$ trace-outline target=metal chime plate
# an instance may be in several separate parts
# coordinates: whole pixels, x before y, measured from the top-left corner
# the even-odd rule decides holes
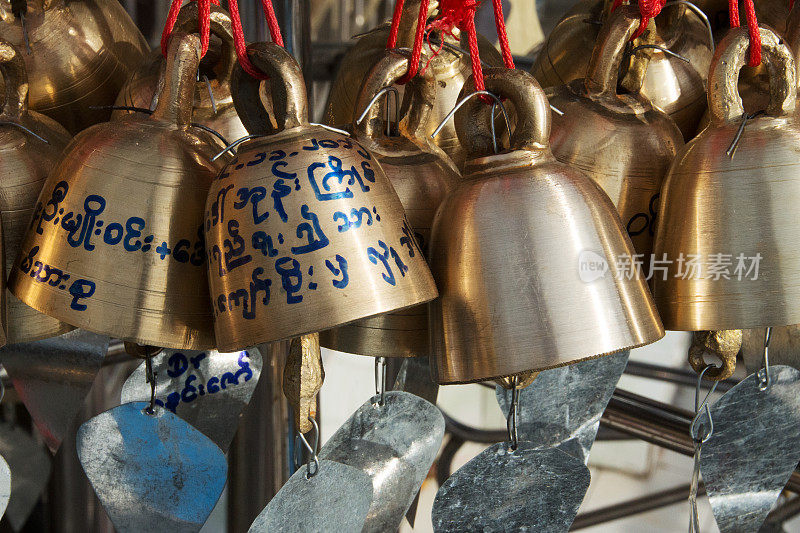
[[[19,531],[25,524],[49,480],[51,468],[51,459],[45,448],[27,432],[16,426],[6,422],[0,422],[0,454],[13,472],[11,480],[11,496],[5,511],[5,515],[14,530]]]
[[[2,456],[0,456],[0,518],[4,515],[11,496],[11,488],[12,476],[10,468],[8,464]]]
[[[416,395],[426,400],[432,404],[436,405],[439,390],[439,386],[431,377],[430,371],[429,358],[425,356],[404,358],[392,389],[408,392]]]
[[[0,348],[0,360],[38,429],[52,452],[56,451],[69,431],[90,390],[108,349],[109,337],[80,330],[74,330],[59,336],[34,342],[13,344]]]
[[[561,446],[562,450],[576,455],[586,463],[598,430],[601,416],[608,403],[627,364],[630,351],[625,351],[541,372],[531,384],[519,392],[518,434],[520,439],[542,448]],[[508,415],[511,398],[511,391],[498,386],[496,392],[497,398],[504,415]]]
[[[145,414],[143,410],[148,406],[148,402],[135,402],[121,405],[92,418],[79,428],[77,436],[77,454],[86,474],[116,529],[122,533],[163,532],[198,532],[213,509],[225,485],[227,472],[227,463],[224,453],[205,435],[166,409],[156,406],[154,415]]]
[[[511,453],[506,442],[494,444],[460,468],[439,489],[431,511],[435,532],[457,532],[470,531],[493,532],[497,531],[568,532],[589,487],[590,472],[582,460],[555,448],[542,449],[533,443],[520,441],[516,450]]]
[[[242,351],[222,353],[215,350],[201,351],[177,350],[165,350],[152,358],[153,370],[156,374],[156,404],[176,414],[207,436],[226,452],[236,432],[242,411],[249,404],[262,370],[262,356],[257,347]],[[121,399],[122,403],[137,401],[149,401],[151,392],[145,377],[145,366],[144,361],[126,381],[122,388]]]
[[[800,371],[788,366],[770,366],[771,386],[765,391],[759,391],[759,379],[756,374],[751,374],[726,393],[711,406],[713,433],[707,442],[703,444],[700,460],[701,472],[718,527],[722,533],[741,533],[758,531],[800,460]]]
[[[307,478],[307,467],[302,467],[292,476],[255,520],[249,529],[249,533],[263,533],[268,532],[297,533],[329,532],[344,533],[361,531],[372,501],[372,483],[369,476],[361,470],[334,461],[320,460],[319,469],[316,475]]]
[[[336,432],[321,450],[320,458],[336,461],[357,468],[370,476],[373,486],[372,503],[362,531],[384,532],[397,529],[427,474],[439,450],[444,434],[445,424],[443,416],[434,405],[410,393],[399,391],[390,391],[385,393],[383,406],[377,405],[379,397],[375,396],[360,407]]]

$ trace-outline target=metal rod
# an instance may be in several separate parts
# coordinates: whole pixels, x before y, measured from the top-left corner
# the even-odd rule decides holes
[[[693,387],[696,385],[697,377],[695,372],[685,369],[676,369],[652,364],[633,361],[629,361],[625,370],[625,374],[638,377],[642,377],[680,385]],[[738,380],[730,378],[719,383],[716,390],[720,392],[725,392],[729,390],[738,383]],[[711,382],[704,381],[702,386],[707,389],[711,387]]]

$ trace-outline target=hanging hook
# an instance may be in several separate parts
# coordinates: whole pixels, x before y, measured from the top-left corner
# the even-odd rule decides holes
[[[667,2],[664,7],[667,7],[677,5],[684,5],[701,19],[705,26],[708,32],[709,41],[713,51],[715,48],[715,43],[711,23],[706,15],[698,6],[687,0],[672,0],[674,1]]]
[[[317,452],[319,441],[319,428],[314,416],[308,419],[312,422],[314,435],[314,444],[311,446],[306,438],[302,433],[298,432],[298,437],[302,442],[310,457],[309,461],[306,463],[307,469],[306,478],[309,479],[318,473],[320,464]],[[295,443],[295,455],[294,459],[295,463],[295,468],[299,468],[300,464],[297,458],[297,450],[301,449]],[[314,465],[313,472],[311,467],[312,463]]]
[[[382,96],[386,95],[385,109],[386,117],[386,135],[391,136],[390,97],[392,94],[394,97],[394,108],[396,120],[399,120],[399,92],[394,86],[387,86],[380,89],[372,98],[356,121],[356,124],[361,124],[366,117],[369,111],[372,107]]]
[[[699,515],[697,507],[697,496],[700,474],[700,458],[703,444],[713,435],[713,421],[708,403],[709,397],[716,389],[719,382],[715,381],[706,395],[700,403],[701,386],[704,374],[715,365],[708,365],[699,373],[695,393],[695,415],[690,426],[690,435],[694,443],[694,459],[689,495],[688,499],[690,506],[690,516],[689,533],[699,533]],[[708,418],[708,428],[707,432],[704,424],[697,424],[702,413]]]
[[[216,116],[217,112],[217,107],[215,99],[210,81],[207,75],[203,74],[202,78],[207,88],[210,99],[212,106],[213,112]]]
[[[374,406],[383,406],[385,402],[385,398],[387,375],[386,357],[375,357],[375,385],[376,395],[378,398],[378,402]]]
[[[516,450],[518,446],[518,430],[519,394],[519,390],[518,386],[519,380],[518,376],[513,376],[510,378],[511,384],[511,401],[507,418],[507,429],[509,448],[512,452]]]
[[[146,383],[150,384],[151,393],[149,406],[145,409],[148,415],[153,415],[155,412],[155,404],[156,382],[156,378],[157,374],[153,371],[152,362],[152,355],[145,358],[145,371]]]
[[[759,383],[759,391],[766,391],[771,385],[771,377],[769,371],[769,347],[771,339],[772,327],[767,327],[765,333],[762,368],[758,371]]]
[[[492,128],[492,135],[494,154],[498,153],[497,140],[495,134],[494,123],[495,117],[494,115],[495,105],[499,106],[502,112],[506,125],[507,131],[511,131],[509,118],[505,107],[500,98],[493,93],[484,90],[473,92],[461,99],[449,113],[444,118],[431,135],[431,138],[435,138],[440,132],[444,126],[455,114],[469,100],[477,95],[482,95],[493,99]]]
[[[739,127],[730,146],[726,151],[726,155],[728,155],[730,159],[733,159],[737,148],[744,130],[747,121],[756,117],[765,111],[761,110],[751,114],[743,113],[742,118],[742,122]]]
[[[653,44],[644,44],[635,47],[630,50],[629,54],[632,55],[641,50],[646,49],[655,49],[660,51],[668,55],[676,58],[687,63],[690,63],[690,59],[662,46]]]
[[[222,151],[216,154],[212,159],[212,161],[215,161],[225,153],[234,149],[239,145],[248,140],[256,138],[264,137],[267,135],[247,135],[238,139],[227,145],[225,147]]]

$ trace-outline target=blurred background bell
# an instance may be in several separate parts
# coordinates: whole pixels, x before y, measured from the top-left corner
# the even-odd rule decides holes
[[[675,330],[717,330],[800,324],[800,245],[797,233],[796,207],[800,201],[800,161],[797,156],[800,131],[795,114],[797,89],[794,59],[789,49],[773,31],[761,27],[763,59],[771,75],[771,99],[764,114],[751,118],[742,124],[744,110],[736,88],[740,69],[747,62],[749,41],[746,29],[733,29],[719,44],[711,69],[708,97],[712,123],[695,140],[680,151],[665,181],[660,202],[655,247],[656,258],[666,257],[669,268],[665,276],[654,276],[652,282],[654,298],[666,327]]]
[[[530,371],[539,371],[654,342],[665,334],[642,276],[618,276],[611,267],[619,256],[633,254],[631,243],[608,196],[586,176],[555,159],[549,149],[550,109],[543,92],[531,75],[521,70],[486,69],[485,88],[512,103],[519,117],[508,152],[493,154],[488,120],[491,107],[474,97],[456,113],[456,125],[460,140],[471,155],[463,180],[441,205],[434,221],[431,244],[431,265],[441,296],[430,305],[431,346],[439,383],[459,383],[488,380]],[[473,84],[469,79],[462,94]]]
[[[117,0],[28,0],[20,3],[25,9],[15,13],[8,1],[0,2],[0,37],[12,44],[22,53],[25,60],[30,86],[30,107],[56,120],[73,134],[91,125],[108,120],[112,110],[101,107],[112,105],[123,84],[131,72],[139,66],[148,50],[145,40],[129,16]]]
[[[211,37],[208,51],[201,61],[199,75],[194,92],[194,102],[193,121],[217,131],[230,142],[247,135],[246,131],[234,108],[231,92],[231,75],[236,64],[236,57],[230,16],[228,12],[220,7],[212,5],[210,19]],[[129,106],[146,109],[154,108],[160,73],[164,66],[165,60],[160,47],[156,47],[141,66],[135,71],[122,88],[116,101],[116,106]],[[195,1],[182,7],[175,25],[175,30],[187,33],[198,33],[198,6]],[[120,116],[133,111],[115,110],[114,115]]]
[[[357,93],[353,87],[360,87],[369,69],[384,55],[390,30],[390,24],[386,23],[359,37],[358,41],[348,49],[340,63],[327,100],[324,123],[336,126],[350,125],[354,113]],[[437,88],[433,109],[426,125],[428,134],[432,133],[442,120],[453,107],[466,78],[471,72],[470,57],[463,51],[469,48],[463,35],[464,45],[458,39],[446,34],[433,32],[428,43],[423,44],[422,64],[427,64],[437,82]],[[412,48],[414,40],[420,5],[420,0],[412,0],[404,3],[397,42],[397,48]],[[465,160],[465,154],[458,140],[451,121],[433,141],[461,168]],[[478,41],[481,60],[488,66],[502,66],[502,58],[494,46],[479,34]],[[429,14],[433,14],[439,4],[433,0],[429,5]],[[443,40],[444,44],[440,53],[431,59],[439,45],[439,40]],[[452,31],[454,36],[460,36],[457,28]]]
[[[354,137],[377,158],[384,172],[397,193],[420,248],[426,252],[430,236],[430,230],[437,207],[459,179],[460,175],[451,161],[431,140],[427,132],[429,116],[435,106],[436,82],[433,73],[426,69],[406,85],[398,130],[386,135],[387,123],[391,129],[391,121],[381,120],[381,105],[373,104],[361,122],[355,121],[353,125]],[[427,305],[422,305],[400,311],[383,314],[321,333],[321,343],[325,347],[345,352],[377,357],[398,357],[427,356],[429,351]],[[409,58],[397,52],[387,52],[368,74],[358,97],[355,109],[358,116],[367,108],[373,98],[382,88],[391,86],[408,71]],[[389,99],[392,93],[387,93],[384,98]]]
[[[614,203],[638,253],[649,259],[655,227],[657,201],[663,179],[677,151],[683,144],[683,138],[673,120],[641,94],[620,94],[617,88],[618,72],[628,41],[639,25],[639,10],[634,6],[620,6],[608,19],[597,40],[586,77],[547,91],[549,100],[562,114],[554,113],[550,143],[557,159],[582,171],[604,189]]]
[[[77,327],[137,343],[179,349],[202,349],[214,346],[202,230],[204,206],[209,185],[225,161],[212,162],[213,155],[221,150],[221,143],[212,135],[191,125],[191,105],[200,56],[198,36],[172,34],[163,85],[153,116],[137,114],[94,126],[78,134],[48,178],[11,275],[12,292],[29,306]]]
[[[618,63],[631,73],[620,80],[629,92],[636,92],[647,98],[673,118],[687,140],[693,137],[705,109],[705,85],[714,45],[705,22],[686,5],[678,4],[665,7],[659,16],[654,19],[646,32],[632,42],[625,50],[627,60]],[[603,27],[610,20],[612,2],[605,0],[591,0],[577,3],[563,18],[548,37],[531,71],[543,87],[556,87],[588,76],[589,64]],[[650,47],[654,45],[663,47],[689,60],[689,62]],[[648,47],[636,50],[640,46]]]
[[[348,322],[430,301],[438,295],[431,274],[405,218],[401,202],[373,154],[344,132],[309,124],[305,83],[299,65],[285,49],[271,43],[259,43],[248,47],[251,62],[268,76],[273,95],[274,117],[278,133],[250,140],[238,147],[237,155],[213,183],[208,195],[205,230],[209,257],[208,270],[218,347],[225,351],[329,329]],[[250,134],[263,136],[270,131],[271,118],[260,100],[261,83],[239,68],[234,72],[233,93],[237,110]]]
[[[55,165],[61,153],[71,138],[68,132],[52,119],[28,109],[28,83],[23,59],[19,51],[11,44],[0,40],[0,70],[5,90],[5,101],[0,117],[0,177],[0,210],[2,221],[5,255],[5,271],[7,276],[15,260],[35,207],[39,193],[49,172]],[[43,314],[24,304],[8,291],[6,297],[6,329],[9,343],[30,342],[62,334],[72,329],[69,325]]]
[[[757,18],[760,24],[765,24],[781,35],[786,29],[787,16],[792,3],[781,0],[758,0],[753,2]],[[729,4],[728,0],[696,0],[692,2],[699,7],[707,16],[718,39],[722,38],[730,28]],[[740,25],[745,28],[747,23],[744,9],[740,5],[739,16]]]

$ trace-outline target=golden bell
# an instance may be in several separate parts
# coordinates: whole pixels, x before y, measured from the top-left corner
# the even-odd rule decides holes
[[[209,186],[225,161],[212,162],[213,155],[221,150],[221,143],[210,133],[190,126],[193,92],[200,51],[199,37],[175,33],[171,39],[163,87],[153,116],[133,115],[86,129],[76,137],[48,177],[8,283],[13,293],[31,307],[75,326],[136,343],[176,349],[202,350],[215,346],[207,287],[206,256],[202,229],[205,202]]]
[[[95,108],[111,105],[129,74],[142,62],[148,49],[145,40],[129,16],[117,0],[27,0],[27,11],[24,16],[24,29],[22,19],[13,15],[10,0],[0,0],[0,38],[12,44],[23,53],[30,85],[30,108],[56,120],[73,134],[93,124],[108,120],[112,110]]]
[[[639,14],[634,6],[621,6],[612,15],[602,30],[593,53],[586,79],[576,80],[564,86],[548,89],[547,94],[551,104],[564,114],[554,114],[550,142],[557,159],[582,171],[604,189],[614,203],[638,253],[649,259],[655,227],[656,207],[662,181],[676,152],[683,144],[681,133],[670,118],[641,95],[617,93],[617,83],[619,67],[628,40],[639,24]]]
[[[717,330],[800,324],[800,248],[797,241],[796,207],[800,201],[800,160],[796,154],[800,140],[800,126],[795,115],[797,89],[794,59],[789,49],[773,31],[761,27],[763,59],[770,74],[771,100],[764,114],[750,119],[742,126],[744,110],[736,88],[740,69],[747,61],[749,41],[746,29],[733,29],[719,44],[711,67],[708,97],[712,123],[698,137],[680,151],[665,181],[660,201],[655,247],[655,259],[665,258],[668,269],[652,279],[654,299],[667,328],[675,330]]]
[[[437,382],[446,384],[489,380],[530,371],[540,371],[654,342],[665,335],[645,282],[634,270],[630,276],[609,271],[619,256],[631,257],[632,245],[608,196],[582,173],[554,159],[549,146],[550,111],[546,97],[531,75],[523,71],[492,68],[485,71],[486,89],[511,102],[519,118],[508,152],[492,155],[492,137],[487,134],[490,107],[473,98],[455,114],[458,135],[471,157],[464,178],[441,205],[435,218],[432,232],[430,262],[441,296],[430,305],[431,353],[436,357]]]
[[[201,60],[200,73],[207,78],[208,82],[201,78],[195,85],[193,121],[217,131],[227,140],[231,142],[244,136],[247,132],[237,114],[232,100],[230,83],[232,73],[237,61],[230,15],[222,8],[212,5],[210,19],[211,34],[219,39],[219,45],[213,41],[206,56]],[[154,102],[159,80],[165,61],[158,46],[140,68],[135,71],[122,88],[115,105],[150,109]],[[173,31],[188,33],[198,33],[198,6],[195,1],[182,7]],[[131,111],[116,110],[114,116],[123,116]]]
[[[352,88],[360,87],[367,73],[385,54],[390,27],[387,22],[359,38],[357,42],[347,50],[340,64],[327,101],[324,123],[335,126],[349,125],[354,115],[357,92]],[[444,39],[444,44],[440,53],[427,63],[439,45],[428,46],[424,43],[421,64],[426,65],[438,82],[433,108],[427,124],[427,134],[431,134],[438,125],[455,105],[464,82],[471,72],[471,61],[468,55],[461,51],[468,49],[465,38],[463,47],[459,40],[447,35],[440,34],[437,38]],[[420,0],[408,0],[404,5],[397,41],[397,48],[412,48],[419,12]],[[458,141],[454,128],[450,121],[433,141],[456,163],[458,168],[462,168],[465,160],[465,154]],[[482,63],[491,66],[503,66],[502,56],[490,42],[478,34],[478,44]],[[429,6],[429,12],[433,12],[436,7],[433,2]],[[454,30],[454,35],[458,35],[458,30]]]
[[[49,172],[54,166],[71,137],[61,126],[52,119],[28,109],[28,85],[24,61],[18,50],[8,43],[0,41],[0,69],[6,93],[5,101],[0,117],[0,177],[0,212],[2,216],[6,275],[10,272],[31,218],[41,189]],[[13,343],[34,341],[62,334],[72,329],[69,325],[40,313],[21,302],[9,292],[6,296],[6,323],[8,342]]]
[[[672,117],[687,140],[693,137],[705,110],[705,86],[708,70],[713,53],[713,43],[706,26],[699,16],[684,5],[666,6],[657,19],[658,32],[653,21],[646,32],[631,44],[632,48],[658,46],[666,48],[688,59],[690,63],[653,48],[642,48],[630,55],[630,49],[626,50],[630,63],[637,64],[636,68],[622,61],[635,80],[622,79],[622,84],[628,92],[641,94]],[[535,77],[544,88],[559,86],[585,77],[603,24],[609,20],[611,2],[604,0],[594,0],[579,3],[565,15],[547,38],[531,70]]]
[[[269,75],[278,133],[247,141],[212,185],[207,202],[205,231],[209,257],[209,276],[217,342],[220,350],[230,350],[333,328],[355,320],[424,303],[436,297],[436,287],[395,192],[375,157],[355,140],[344,133],[308,123],[306,88],[299,66],[285,49],[270,43],[259,43],[248,48],[254,65]],[[269,130],[267,114],[259,98],[261,83],[238,69],[234,72],[233,93],[237,110],[250,134],[260,135]]]
[[[403,117],[399,124],[399,134],[386,137],[384,124],[379,118],[378,106],[372,106],[363,121],[353,123],[354,137],[375,156],[399,197],[420,248],[426,251],[435,210],[461,177],[448,157],[431,141],[427,131],[428,120],[434,106],[436,95],[436,81],[432,73],[426,71],[406,85]],[[398,357],[427,356],[429,352],[427,305],[421,305],[401,311],[379,315],[321,333],[322,346],[340,351],[377,357]],[[387,52],[368,74],[357,100],[356,110],[360,113],[383,87],[391,86],[408,71],[409,59],[397,52]]]

